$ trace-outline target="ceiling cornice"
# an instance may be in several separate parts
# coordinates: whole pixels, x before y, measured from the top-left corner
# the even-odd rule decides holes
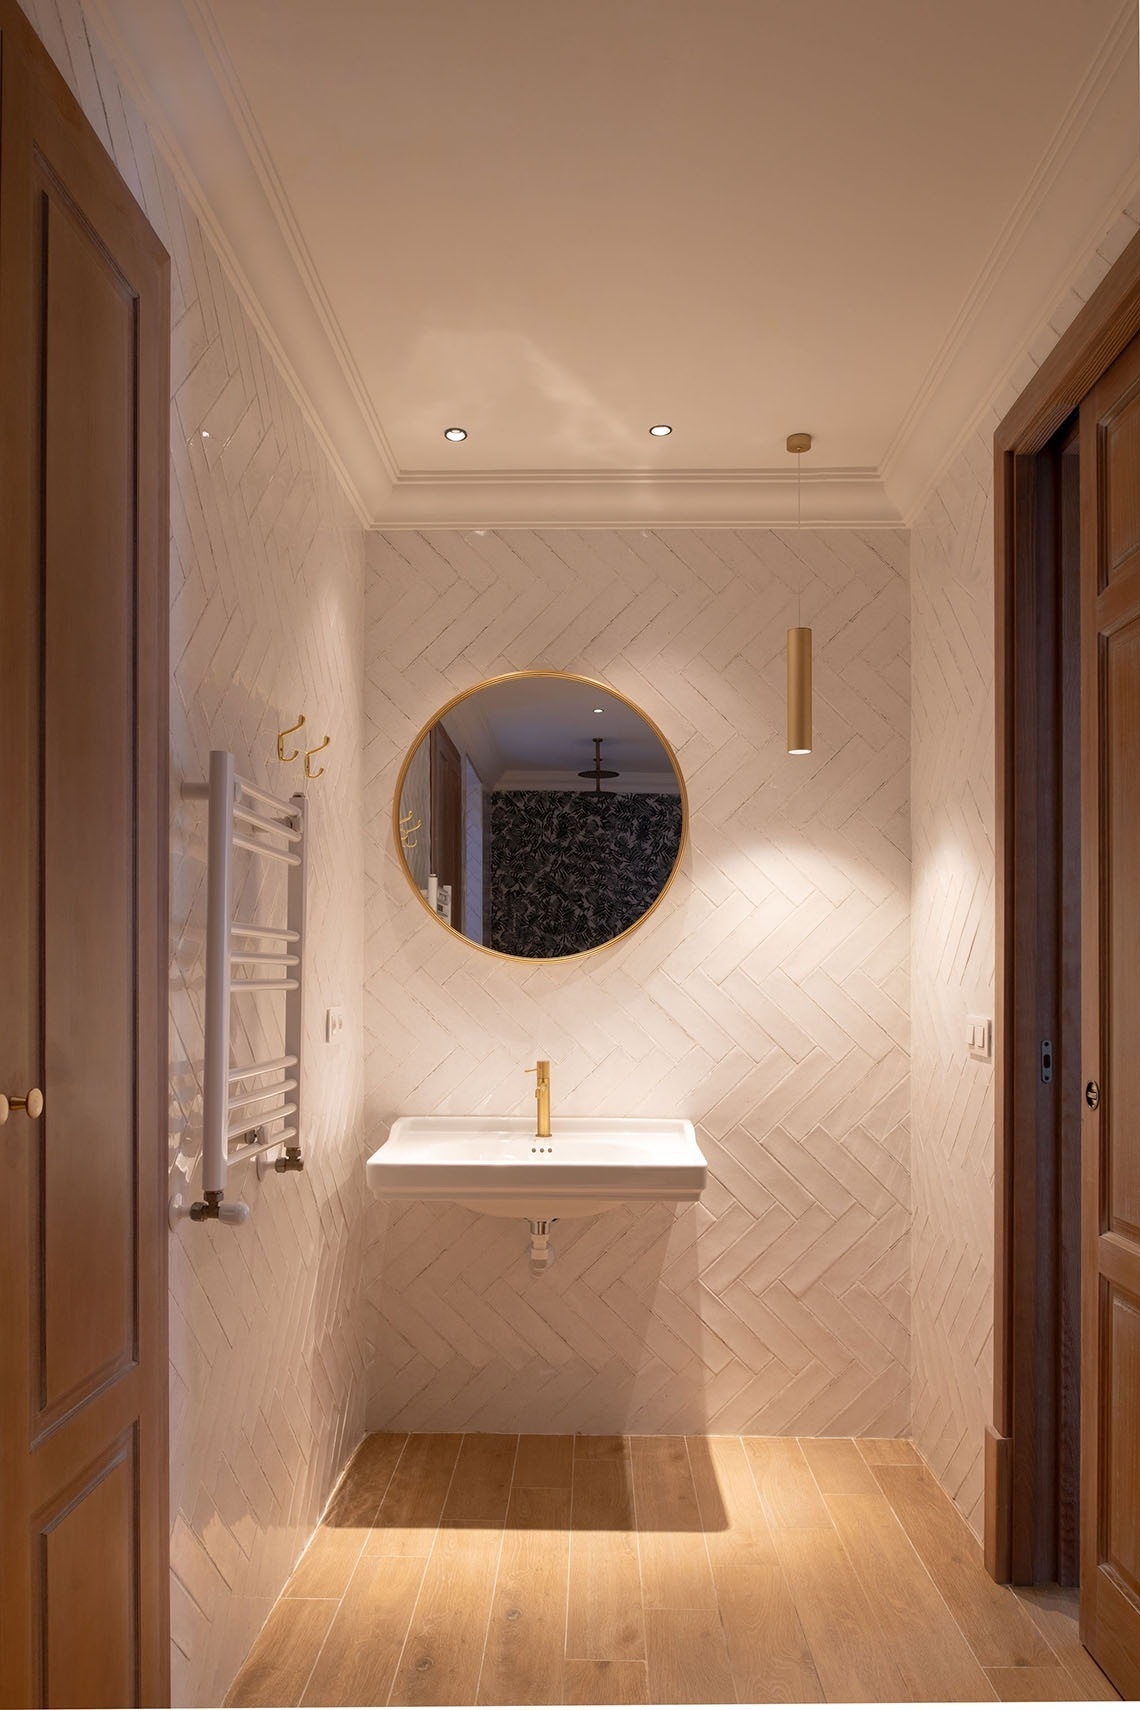
[[[788,526],[795,521],[794,481],[786,470],[600,471],[470,472],[460,477],[399,469],[205,0],[196,0],[84,0],[84,4],[187,200],[215,246],[231,281],[364,524],[387,530],[423,527],[719,527]],[[1094,254],[1104,234],[1140,189],[1140,158],[1121,159],[1122,113],[1136,126],[1136,0],[1124,0],[1115,26],[1065,114],[1035,174],[1009,217],[877,469],[805,469],[805,523],[812,527],[900,527],[913,519],[936,481]]]
[[[341,358],[342,341],[332,333],[278,209],[270,201],[245,134],[230,105],[200,31],[183,0],[149,0],[143,8],[124,0],[84,0],[85,9],[178,185],[218,253],[224,269],[362,522],[367,525],[383,508],[390,480],[382,447]]]
[[[1140,191],[1140,89],[1137,77],[1137,8],[1134,0],[1124,0],[1113,28],[1063,116],[1026,189],[1012,209],[884,455],[881,466],[882,479],[900,514],[910,523],[989,404],[1023,365],[1036,339],[1084,271],[1107,232]],[[1131,148],[1122,155],[1121,136],[1131,139]]]
[[[795,473],[785,470],[672,471],[665,474],[631,471],[565,473],[536,471],[505,475],[498,472],[474,472],[446,479],[430,474],[405,473],[394,485],[378,527],[384,530],[430,527],[540,528],[571,527],[795,527],[798,514]],[[874,469],[817,469],[803,472],[802,523],[811,528],[899,528],[903,524]]]

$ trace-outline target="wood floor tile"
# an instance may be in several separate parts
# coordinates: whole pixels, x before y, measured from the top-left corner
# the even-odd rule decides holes
[[[646,1665],[644,1661],[580,1659],[565,1660],[562,1666],[562,1686],[560,1702],[566,1705],[598,1705],[643,1704],[649,1702]]]
[[[304,1598],[341,1597],[346,1590],[390,1482],[406,1440],[404,1434],[374,1434],[365,1438],[352,1460],[322,1520],[285,1589],[283,1596]]]
[[[722,1627],[716,1614],[701,1610],[676,1610],[646,1609],[645,1618],[649,1702],[656,1704],[732,1703],[736,1697]]]
[[[824,1529],[787,1528],[774,1533],[781,1563],[827,1700],[901,1702],[907,1697],[905,1684],[848,1557],[833,1526]]]
[[[509,1435],[470,1434],[464,1436],[441,1518],[442,1525],[462,1521],[503,1522],[506,1514],[517,1447],[517,1438]]]
[[[719,1608],[737,1702],[749,1704],[805,1702],[822,1703],[824,1694],[795,1604],[782,1569],[777,1566],[753,1566],[740,1568],[718,1583]]]
[[[512,1494],[492,1602],[477,1701],[478,1705],[560,1703],[565,1636],[570,1534],[570,1490],[515,1488]]]
[[[851,1439],[798,1439],[800,1448],[820,1490],[825,1494],[838,1493],[881,1495],[874,1473]]]
[[[690,1459],[737,1700],[744,1703],[821,1701],[823,1695],[741,1440],[733,1437],[688,1438]]]
[[[837,1493],[826,1498],[833,1522],[907,1687],[906,1697],[919,1701],[981,1701],[994,1697],[990,1683],[943,1598],[924,1567],[886,1498],[877,1490],[874,1495]]]
[[[687,1439],[691,1469],[714,1578],[719,1590],[731,1583],[731,1575],[755,1566],[777,1566],[778,1558],[772,1536],[742,1442],[738,1437],[694,1438]]]
[[[1072,1700],[1075,1694],[1073,1677],[1059,1664],[1050,1665],[989,1667],[985,1670],[998,1698],[1004,1701],[1043,1702]]]
[[[520,1435],[514,1478],[514,1486],[525,1488],[571,1488],[574,1455],[572,1437],[568,1435],[554,1435],[546,1436]]]
[[[624,1447],[620,1457],[575,1459],[567,1619],[566,1655],[572,1659],[637,1660],[645,1657],[637,1534],[635,1530],[629,1457]]]
[[[337,1610],[337,1600],[311,1600],[281,1601],[275,1605],[225,1700],[226,1706],[296,1706],[300,1703],[316,1657]]]
[[[407,1634],[426,1565],[424,1557],[396,1557],[362,1556],[322,1646],[301,1702],[306,1706],[333,1705],[386,1704]],[[277,1703],[273,1698],[262,1703]]]
[[[715,1616],[717,1599],[684,1437],[631,1437],[630,1444],[634,1500],[640,1555],[642,1602],[644,1609],[700,1609]]]
[[[876,1465],[875,1476],[978,1659],[985,1666],[1052,1665],[1057,1659],[1010,1588],[998,1585],[985,1573],[977,1543],[965,1522],[925,1467]]]
[[[494,1586],[503,1539],[503,1527],[471,1524],[441,1526],[427,1564],[403,1652],[390,1693],[390,1703],[402,1705],[471,1705],[475,1703]]]
[[[576,1435],[573,1439],[573,1455],[575,1460],[625,1460],[628,1456],[628,1441],[623,1435]]]
[[[1079,1594],[1076,1588],[1064,1588],[1057,1586],[1014,1587],[1014,1594],[1030,1616],[1062,1665],[1073,1676],[1075,1688],[1073,1696],[1093,1700],[1110,1701],[1120,1696],[1079,1640]]]
[[[462,1442],[461,1434],[423,1434],[410,1436],[391,1480],[365,1547],[365,1554],[396,1555],[427,1555],[431,1550]]]
[[[766,1520],[773,1531],[791,1528],[826,1528],[831,1524],[822,1496],[796,1439],[744,1437],[742,1441],[760,1497]]]
[[[316,1533],[232,1687],[227,1705],[456,1705],[874,1701],[1109,1700],[1113,1689],[1079,1643],[1076,1594],[1045,1586],[1014,1591],[989,1580],[970,1529],[910,1445],[904,1440],[422,1434],[373,1434],[361,1445]]]
[[[922,1465],[921,1457],[910,1441],[902,1438],[888,1439],[857,1438],[853,1440],[858,1450],[870,1465]]]

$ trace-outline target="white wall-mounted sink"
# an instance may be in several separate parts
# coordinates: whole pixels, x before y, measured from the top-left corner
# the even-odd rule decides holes
[[[690,1121],[683,1119],[554,1117],[550,1139],[536,1138],[534,1117],[455,1116],[398,1118],[386,1141],[367,1161],[367,1180],[374,1193],[386,1200],[448,1200],[491,1215],[526,1217],[533,1220],[588,1216],[628,1201],[696,1201],[706,1183],[707,1166]]]

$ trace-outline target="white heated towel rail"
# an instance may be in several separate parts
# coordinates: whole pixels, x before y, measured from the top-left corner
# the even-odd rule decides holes
[[[229,1165],[285,1147],[272,1166],[279,1171],[303,1169],[300,1141],[302,1078],[302,1006],[305,928],[305,799],[298,794],[285,802],[236,774],[232,753],[211,751],[208,782],[183,785],[183,796],[208,800],[206,966],[203,1108],[203,1200],[184,1207],[178,1195],[171,1208],[172,1219],[244,1221],[249,1212],[245,1203],[224,1200]],[[287,919],[281,926],[233,919],[233,870],[235,849],[287,869]],[[284,994],[284,1054],[254,1063],[234,1063],[230,1048],[232,1006],[253,994]]]

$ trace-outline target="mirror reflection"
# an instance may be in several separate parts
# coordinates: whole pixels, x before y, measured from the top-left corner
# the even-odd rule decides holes
[[[684,837],[684,789],[672,751],[652,722],[616,691],[586,678],[560,673],[513,674],[476,687],[442,710],[416,742],[401,771],[395,811],[399,847],[408,878],[435,914],[473,943],[502,954],[534,960],[574,956],[612,941],[641,921],[664,893],[679,863]]]

